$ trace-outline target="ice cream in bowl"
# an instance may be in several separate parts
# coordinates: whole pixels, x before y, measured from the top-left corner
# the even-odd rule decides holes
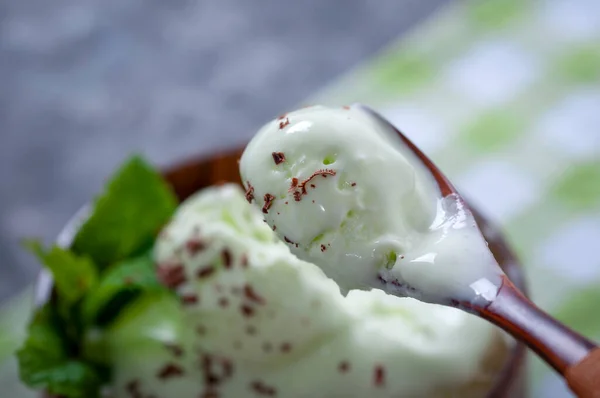
[[[436,218],[440,208],[459,217],[461,210],[436,200],[436,186],[429,180],[410,177],[413,171],[389,152],[397,143],[374,130],[369,138],[353,135],[352,123],[344,128],[358,148],[354,153],[344,152],[336,131],[321,131],[324,141],[316,140],[303,157],[302,141],[271,143],[270,133],[301,134],[318,112],[344,120],[349,116],[374,122],[356,109],[309,108],[274,120],[250,143],[240,161],[241,149],[185,163],[160,174],[140,158],[132,158],[112,177],[103,193],[67,225],[54,248],[46,248],[33,241],[29,246],[47,267],[38,285],[39,304],[19,356],[22,380],[54,396],[77,397],[313,397],[521,397],[524,393],[524,348],[494,325],[459,309],[398,296],[409,293],[400,283],[427,270],[426,245],[438,244],[440,261],[453,262],[452,249],[472,250],[464,243],[470,233],[457,227],[476,222],[483,233],[477,238],[488,243],[492,254],[472,253],[475,258],[499,263],[500,274],[479,274],[465,266],[464,275],[494,283],[497,275],[507,275],[520,289],[524,288],[518,265],[499,233],[474,211],[470,220],[455,219],[451,226]],[[373,223],[360,221],[393,205],[369,173],[369,162],[375,162],[391,193],[402,197],[403,211]],[[394,268],[399,261],[412,262],[426,268],[400,272]],[[488,299],[495,291],[488,285],[480,285],[478,299]],[[407,181],[407,187],[393,186],[394,175]],[[401,230],[402,240],[388,232]],[[421,296],[422,300],[434,301],[438,298]]]

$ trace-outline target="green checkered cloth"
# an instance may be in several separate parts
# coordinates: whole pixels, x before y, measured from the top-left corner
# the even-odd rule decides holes
[[[540,306],[585,335],[600,340],[600,256],[596,253],[600,242],[600,0],[553,0],[541,1],[503,0],[483,1],[479,0],[452,5],[375,59],[345,76],[318,95],[313,102],[333,104],[359,102],[372,106],[388,118],[428,154],[450,177],[469,200],[502,227],[525,266],[533,298]],[[548,398],[572,396],[547,366],[535,358],[532,362],[531,396]]]
[[[368,104],[385,115],[429,155],[451,178],[466,197],[503,228],[525,266],[534,301],[558,318],[589,337],[600,340],[600,257],[595,252],[600,242],[600,0],[475,0],[454,3],[377,57],[337,81],[307,102],[337,105],[356,102]],[[11,384],[11,397],[27,397],[25,390],[8,380],[16,380],[14,361],[1,362],[19,341],[24,321],[23,300],[17,300],[1,317],[0,331],[9,330],[8,337],[0,337],[0,377],[3,387]],[[562,382],[536,358],[532,363],[531,396],[547,398],[571,397]]]

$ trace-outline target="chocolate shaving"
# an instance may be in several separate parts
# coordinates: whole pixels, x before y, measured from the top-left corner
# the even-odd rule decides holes
[[[283,152],[273,152],[272,155],[274,161],[276,165],[278,165],[286,160]]]
[[[143,396],[140,390],[140,384],[139,380],[132,380],[126,384],[125,388],[129,395],[133,398],[142,398]]]
[[[241,311],[243,316],[248,317],[250,317],[254,315],[254,309],[248,305],[247,304],[243,304],[242,306],[241,304],[240,311]]]
[[[324,179],[325,178],[329,175],[334,176],[336,175],[336,171],[331,169],[320,169],[322,170],[318,170],[306,179],[301,182],[298,186],[302,191],[303,196],[307,193],[306,188],[306,184],[316,177],[321,175]]]
[[[201,239],[197,237],[195,237],[187,241],[185,245],[188,252],[191,256],[195,255],[206,247],[205,242]]]
[[[254,381],[251,383],[251,387],[257,394],[265,396],[275,396],[276,394],[276,390],[272,387],[269,386],[265,384],[260,381]]]
[[[186,282],[185,270],[182,264],[176,263],[164,263],[158,265],[156,271],[158,280],[164,285],[170,289],[174,289],[178,287],[182,284]]]
[[[300,201],[303,195],[307,195],[307,184],[313,179],[318,176],[325,178],[329,175],[334,176],[336,175],[336,171],[331,169],[320,169],[315,172],[310,176],[301,182],[299,184],[297,178],[292,178],[292,183],[289,192],[293,192],[293,196],[295,201]],[[315,188],[315,184],[310,184],[311,188]]]
[[[290,122],[289,118],[286,117],[285,119],[279,122],[279,129],[283,129],[284,128],[288,125],[290,124]]]
[[[166,365],[157,373],[157,377],[164,380],[165,379],[169,378],[182,376],[184,373],[183,369],[177,365],[171,363]]]
[[[346,361],[342,361],[338,366],[338,370],[342,373],[346,373],[349,369],[350,366],[348,362]]]
[[[375,367],[374,372],[374,385],[377,386],[383,386],[385,383],[385,372],[384,368],[380,365],[379,365]]]
[[[327,249],[325,245],[323,244],[321,244],[320,247],[322,252],[323,252]]]
[[[354,181],[351,185],[353,187],[357,185]]]
[[[268,211],[272,205],[273,202],[275,198],[274,196],[268,193],[267,192],[264,196],[264,205],[262,209],[262,211],[264,214],[268,214]]]
[[[204,381],[211,391],[216,386],[227,379],[230,378],[233,373],[233,365],[230,360],[209,355],[205,355],[201,357],[201,368],[204,374]],[[220,372],[216,373],[215,365],[220,367]]]
[[[288,238],[286,237],[288,236],[284,236],[284,241],[287,243],[292,244],[296,244]]]
[[[249,183],[251,182],[247,181],[247,188],[245,193],[245,197],[248,202],[251,203],[251,202],[254,198],[254,187]]]
[[[171,352],[175,357],[181,357],[183,354],[183,350],[179,345],[166,343],[165,346],[165,348]]]
[[[202,279],[208,277],[214,273],[215,272],[215,268],[212,266],[208,266],[206,267],[200,268],[197,270],[196,275],[198,279]]]
[[[230,269],[232,266],[232,259],[231,252],[226,248],[224,248],[221,253],[223,264],[226,269]]]
[[[283,343],[280,348],[281,352],[286,353],[290,352],[291,350],[291,344],[286,342],[287,343]]]
[[[301,202],[302,192],[300,191],[294,191],[293,196],[295,201],[299,202],[300,200]]]
[[[264,298],[257,294],[254,289],[250,285],[246,284],[244,287],[244,294],[247,299],[252,302],[259,304],[264,304],[265,301]]]
[[[187,305],[196,304],[199,300],[197,295],[193,294],[185,294],[181,296],[181,300],[183,304]]]

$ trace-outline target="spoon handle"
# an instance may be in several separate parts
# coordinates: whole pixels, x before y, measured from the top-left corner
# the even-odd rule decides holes
[[[514,337],[524,343],[559,373],[565,377],[570,387],[579,397],[590,398],[600,398],[600,349],[591,341],[567,327],[540,309],[523,295],[512,283],[508,278],[504,277],[503,282],[497,296],[492,303],[485,308],[474,309],[481,317],[495,324],[506,331]]]

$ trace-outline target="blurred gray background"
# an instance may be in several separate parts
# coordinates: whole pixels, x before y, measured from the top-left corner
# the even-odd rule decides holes
[[[31,281],[38,268],[34,260],[19,247],[19,238],[35,236],[50,242],[70,216],[101,188],[103,179],[132,151],[140,152],[161,166],[185,157],[245,142],[258,126],[283,110],[294,106],[332,79],[374,53],[435,10],[444,0],[323,1],[239,0],[1,0],[0,11],[0,299],[10,296]]]

